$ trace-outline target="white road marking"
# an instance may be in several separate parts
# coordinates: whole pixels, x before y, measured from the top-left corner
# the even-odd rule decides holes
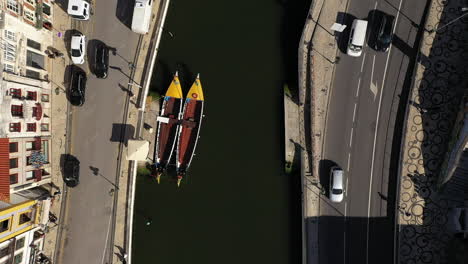
[[[358,97],[360,87],[361,79],[360,77],[358,80],[358,84],[356,93],[356,97]]]
[[[373,57],[372,69],[371,73],[370,88],[371,91],[374,96],[374,101],[375,101],[377,93],[378,93],[377,83],[374,84],[373,79],[374,72],[375,60],[375,54]]]
[[[374,10],[377,8],[378,2],[376,1],[374,6]]]
[[[386,75],[387,71],[388,63],[392,48],[392,46],[390,46],[385,65],[383,78],[382,81],[382,87],[378,107],[376,124],[375,129],[373,147],[371,165],[370,177],[370,181],[368,197],[368,207],[367,228],[366,251],[366,263],[369,264],[369,236],[370,216],[370,208],[371,204],[372,188],[373,174],[375,154],[376,140],[378,128],[380,111],[382,99],[383,92],[383,88],[385,83]],[[396,29],[401,8],[402,2],[404,0],[400,0],[400,1],[394,26],[392,33],[394,33]]]
[[[361,74],[363,71],[363,69],[366,56],[366,53],[364,53],[362,62],[361,67]]]
[[[350,148],[352,146],[353,134],[353,127],[352,127],[350,135],[350,139],[349,146]]]
[[[353,115],[353,119],[352,120],[354,124],[355,121],[356,111],[357,107],[357,103],[355,103],[354,106]]]
[[[351,153],[348,153],[348,157],[347,170],[349,172],[350,165],[350,161]]]

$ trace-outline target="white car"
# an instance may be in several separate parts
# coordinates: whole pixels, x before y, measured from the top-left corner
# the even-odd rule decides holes
[[[90,10],[90,5],[87,1],[81,0],[69,0],[67,12],[69,15],[75,19],[80,20],[89,20]]]
[[[344,176],[343,170],[336,166],[333,166],[330,171],[330,192],[329,197],[332,202],[338,203],[342,201],[343,199],[344,194],[343,181],[343,174]]]
[[[73,35],[71,39],[71,58],[73,63],[76,64],[83,64],[85,59],[86,39],[84,35],[80,33]]]

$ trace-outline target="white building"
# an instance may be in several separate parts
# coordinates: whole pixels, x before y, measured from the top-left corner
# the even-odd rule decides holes
[[[32,0],[26,0],[22,1],[12,0],[4,0],[3,6],[0,11],[0,33],[3,51],[0,55],[3,66],[3,70],[9,72],[30,78],[46,80],[49,79],[47,71],[47,57],[44,51],[53,44],[52,40],[53,32],[43,27],[37,27],[37,24],[44,20],[47,15],[43,14],[41,20],[36,17],[35,13],[39,4],[30,5],[36,1]],[[47,5],[46,0],[43,0],[43,5]],[[50,7],[42,10],[51,10]]]

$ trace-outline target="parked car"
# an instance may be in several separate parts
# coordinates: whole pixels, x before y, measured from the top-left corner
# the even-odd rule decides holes
[[[77,66],[73,66],[75,67],[72,67],[72,71],[70,83],[69,96],[69,100],[72,105],[77,106],[81,106],[84,104],[85,100],[85,95],[86,83],[87,79],[86,74],[82,69]]]
[[[135,3],[134,7],[131,27],[132,31],[133,31],[140,34],[146,34],[149,30],[152,8],[152,0],[136,0]]]
[[[353,22],[351,29],[349,40],[348,42],[347,53],[349,56],[358,57],[361,55],[365,40],[366,36],[368,21],[364,20],[356,19]]]
[[[73,18],[79,20],[89,20],[90,12],[90,5],[87,1],[83,0],[68,0],[68,4],[67,13]]]
[[[95,75],[99,78],[107,78],[109,62],[109,48],[104,43],[100,42],[98,42],[96,46],[94,59],[95,57],[95,65],[94,63],[95,71]]]
[[[77,33],[72,36],[71,41],[71,58],[73,63],[76,64],[83,64],[85,59],[86,39],[84,35],[80,33]]]
[[[329,197],[332,202],[338,203],[342,201],[343,199],[344,193],[343,180],[344,174],[343,170],[336,166],[333,166],[330,170],[330,192]]]
[[[373,44],[373,49],[383,52],[387,52],[388,51],[393,39],[393,30],[395,17],[379,11],[378,13],[376,12],[375,22],[373,36],[375,40]]]
[[[65,184],[69,187],[76,187],[79,183],[80,163],[76,158],[70,155],[69,155],[65,161],[64,164],[64,180]]]

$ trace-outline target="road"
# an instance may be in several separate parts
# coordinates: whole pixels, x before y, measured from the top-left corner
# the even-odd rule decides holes
[[[80,162],[80,185],[70,190],[70,195],[67,207],[66,231],[63,236],[65,240],[62,257],[63,263],[71,264],[76,263],[110,263],[109,257],[113,255],[112,249],[114,245],[108,246],[114,231],[112,225],[114,196],[118,191],[115,187],[118,174],[120,125],[124,120],[125,99],[127,95],[125,89],[128,85],[131,72],[129,65],[134,59],[138,43],[139,35],[133,32],[124,23],[130,23],[132,6],[127,5],[132,2],[120,1],[95,1],[94,13],[88,21],[72,21],[72,26],[86,35],[87,39],[87,63],[81,66],[88,74],[86,101],[82,107],[73,107],[72,113],[71,138],[71,154],[77,157]],[[116,55],[110,54],[110,63],[109,75],[107,79],[97,79],[90,71],[89,64],[97,38],[109,46],[116,48]]]
[[[394,131],[394,122],[402,89],[408,89],[412,78],[408,74],[413,68],[418,42],[417,37],[426,4],[426,0],[349,0],[346,13],[348,29],[353,18],[369,19],[372,14],[371,10],[377,9],[394,16],[396,20],[394,29],[395,35],[391,48],[387,53],[377,52],[366,45],[361,56],[356,58],[343,54],[345,48],[341,47],[339,53],[340,61],[336,66],[328,109],[322,161],[320,165],[320,181],[326,189],[329,185],[329,168],[334,165],[339,165],[345,172],[345,199],[339,204],[333,204],[324,196],[320,203],[321,215],[319,229],[320,263],[392,263],[393,251],[392,213],[395,209],[390,203],[394,198],[392,183],[394,178],[390,168],[390,160],[392,152],[392,143]]]

